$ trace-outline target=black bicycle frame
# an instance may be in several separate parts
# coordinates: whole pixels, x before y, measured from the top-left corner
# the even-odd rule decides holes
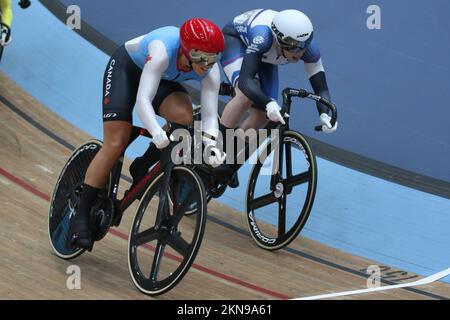
[[[107,197],[113,201],[114,205],[114,225],[118,225],[124,212],[135,200],[141,197],[155,176],[161,172],[161,167],[165,168],[165,174],[161,188],[167,189],[167,186],[170,179],[170,174],[174,165],[167,156],[167,154],[170,158],[171,147],[175,144],[171,143],[162,153],[162,158],[141,181],[126,193],[126,194],[122,199],[118,199],[118,190],[123,164],[124,156],[126,148],[114,166],[111,175],[111,182]],[[140,136],[151,138],[150,134],[146,129],[134,126],[133,125],[131,136],[129,141],[127,147],[132,143]],[[163,208],[158,208],[158,217],[160,217]],[[162,200],[165,200],[166,193],[163,193]],[[164,201],[160,201],[160,205],[166,202]]]

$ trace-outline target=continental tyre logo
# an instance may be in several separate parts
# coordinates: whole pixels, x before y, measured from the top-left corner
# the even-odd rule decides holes
[[[303,146],[297,139],[290,137],[284,137],[283,141],[286,142],[290,142],[296,145],[303,153],[307,164],[309,168],[310,166],[310,159],[306,151]]]
[[[248,216],[251,221],[250,224],[253,230],[255,235],[263,242],[268,244],[272,244],[275,243],[276,239],[272,238],[268,238],[266,237],[262,234],[257,226],[252,212],[249,212]]]

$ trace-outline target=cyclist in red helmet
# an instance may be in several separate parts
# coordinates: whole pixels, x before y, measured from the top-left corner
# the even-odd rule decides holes
[[[190,125],[193,121],[192,103],[187,91],[180,82],[193,79],[201,82],[202,129],[206,134],[215,138],[218,134],[218,94],[220,83],[220,71],[217,63],[219,54],[224,50],[224,38],[220,28],[207,19],[195,18],[186,21],[180,28],[172,26],[163,27],[131,40],[120,46],[110,58],[105,71],[103,89],[103,115],[104,143],[102,148],[91,163],[85,176],[82,195],[75,219],[71,226],[71,245],[89,249],[92,245],[89,222],[89,213],[99,191],[103,187],[114,164],[123,151],[129,141],[132,125],[132,111],[135,105],[140,119],[153,138],[151,145],[143,156],[135,160],[130,168],[134,184],[146,174],[152,162],[156,163],[160,155],[160,150],[169,145],[169,138],[157,120],[156,115],[163,117],[172,124],[172,128]],[[214,139],[204,137],[203,141],[212,151],[209,161],[215,164],[223,162],[225,155],[216,148]]]

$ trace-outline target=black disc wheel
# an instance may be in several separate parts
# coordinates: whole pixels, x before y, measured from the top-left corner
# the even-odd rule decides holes
[[[70,223],[76,213],[76,209],[82,192],[82,186],[88,166],[102,146],[102,142],[94,139],[83,144],[74,151],[62,170],[55,185],[50,204],[48,225],[49,231],[50,243],[54,252],[61,258],[66,259],[72,259],[82,254],[86,250],[78,248],[74,248],[67,243],[69,232]]]

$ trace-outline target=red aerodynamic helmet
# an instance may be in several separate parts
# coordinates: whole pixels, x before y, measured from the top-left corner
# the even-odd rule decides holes
[[[183,24],[180,28],[180,40],[183,53],[186,57],[190,57],[190,51],[194,49],[210,53],[219,53],[224,51],[224,37],[219,27],[209,20],[202,18],[194,18],[186,21]]]

